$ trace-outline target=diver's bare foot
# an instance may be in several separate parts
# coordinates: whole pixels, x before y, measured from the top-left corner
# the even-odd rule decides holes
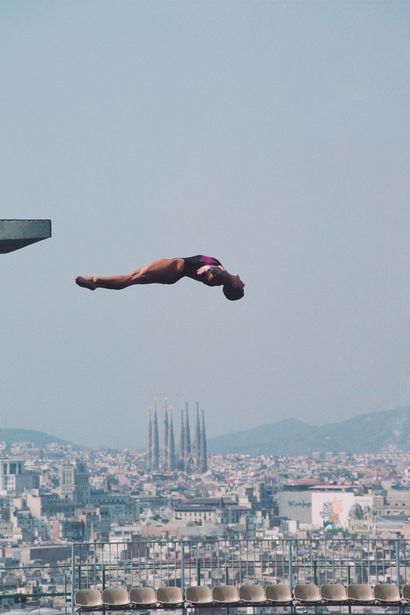
[[[90,290],[95,290],[97,286],[96,285],[92,276],[78,276],[75,281],[78,286],[86,288]]]

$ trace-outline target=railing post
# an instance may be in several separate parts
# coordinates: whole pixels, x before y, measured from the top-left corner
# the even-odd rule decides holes
[[[183,592],[185,588],[185,556],[184,541],[181,541],[180,546],[181,544],[181,588]]]
[[[293,584],[293,565],[292,556],[293,558],[292,551],[292,541],[291,538],[288,542],[288,583],[291,588]]]
[[[72,544],[71,555],[72,562],[71,563],[71,611],[72,615],[74,615],[75,607],[74,603],[75,589],[75,546],[73,542]]]
[[[396,584],[400,589],[400,539],[395,540],[395,545],[396,565]]]
[[[64,611],[65,615],[67,615],[67,573],[65,570],[64,575]]]

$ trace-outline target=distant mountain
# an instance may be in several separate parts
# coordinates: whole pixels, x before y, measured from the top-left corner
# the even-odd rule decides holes
[[[7,445],[17,442],[21,442],[28,441],[32,442],[37,446],[45,446],[49,444],[54,443],[65,445],[71,445],[75,448],[80,448],[79,446],[62,439],[37,430],[17,429],[11,429],[5,428],[0,430],[0,441],[6,442]]]
[[[313,426],[295,419],[289,419],[247,430],[223,435],[208,439],[208,448],[210,453],[235,453],[255,455],[287,455],[292,456],[309,454],[315,451],[332,452],[345,451],[349,453],[375,453],[388,449],[394,451],[410,452],[410,407],[371,413],[357,416],[338,423],[331,423],[320,426]]]

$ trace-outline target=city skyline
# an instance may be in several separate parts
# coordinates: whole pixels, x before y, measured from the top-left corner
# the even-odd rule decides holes
[[[10,608],[18,605],[22,594],[29,604],[67,609],[71,595],[70,584],[100,588],[109,585],[114,573],[116,583],[129,587],[141,581],[153,587],[183,579],[187,587],[192,581],[213,586],[226,581],[229,566],[229,584],[247,583],[254,578],[256,583],[295,583],[295,573],[302,582],[357,582],[371,584],[392,582],[392,574],[401,586],[405,581],[410,543],[410,453],[386,452],[382,454],[314,454],[300,457],[235,455],[210,455],[208,472],[190,474],[181,469],[152,473],[145,470],[145,453],[135,451],[75,450],[62,444],[36,445],[29,442],[6,445],[0,441],[1,555],[7,565],[0,570],[0,582],[3,598]]]

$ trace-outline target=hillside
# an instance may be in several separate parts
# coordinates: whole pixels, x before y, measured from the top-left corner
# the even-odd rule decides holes
[[[306,455],[316,451],[330,452],[345,451],[351,453],[376,453],[387,449],[397,451],[410,451],[410,407],[359,415],[341,422],[316,426],[294,419],[283,420],[279,422],[262,426],[248,430],[231,433],[208,439],[208,449],[210,453],[238,453],[256,455]]]
[[[62,439],[37,430],[2,428],[4,429],[0,429],[0,441],[6,442],[8,445],[14,442],[20,442],[29,441],[40,447],[53,443],[67,445],[71,445],[75,448],[79,448],[78,445],[72,444],[72,443]]]

